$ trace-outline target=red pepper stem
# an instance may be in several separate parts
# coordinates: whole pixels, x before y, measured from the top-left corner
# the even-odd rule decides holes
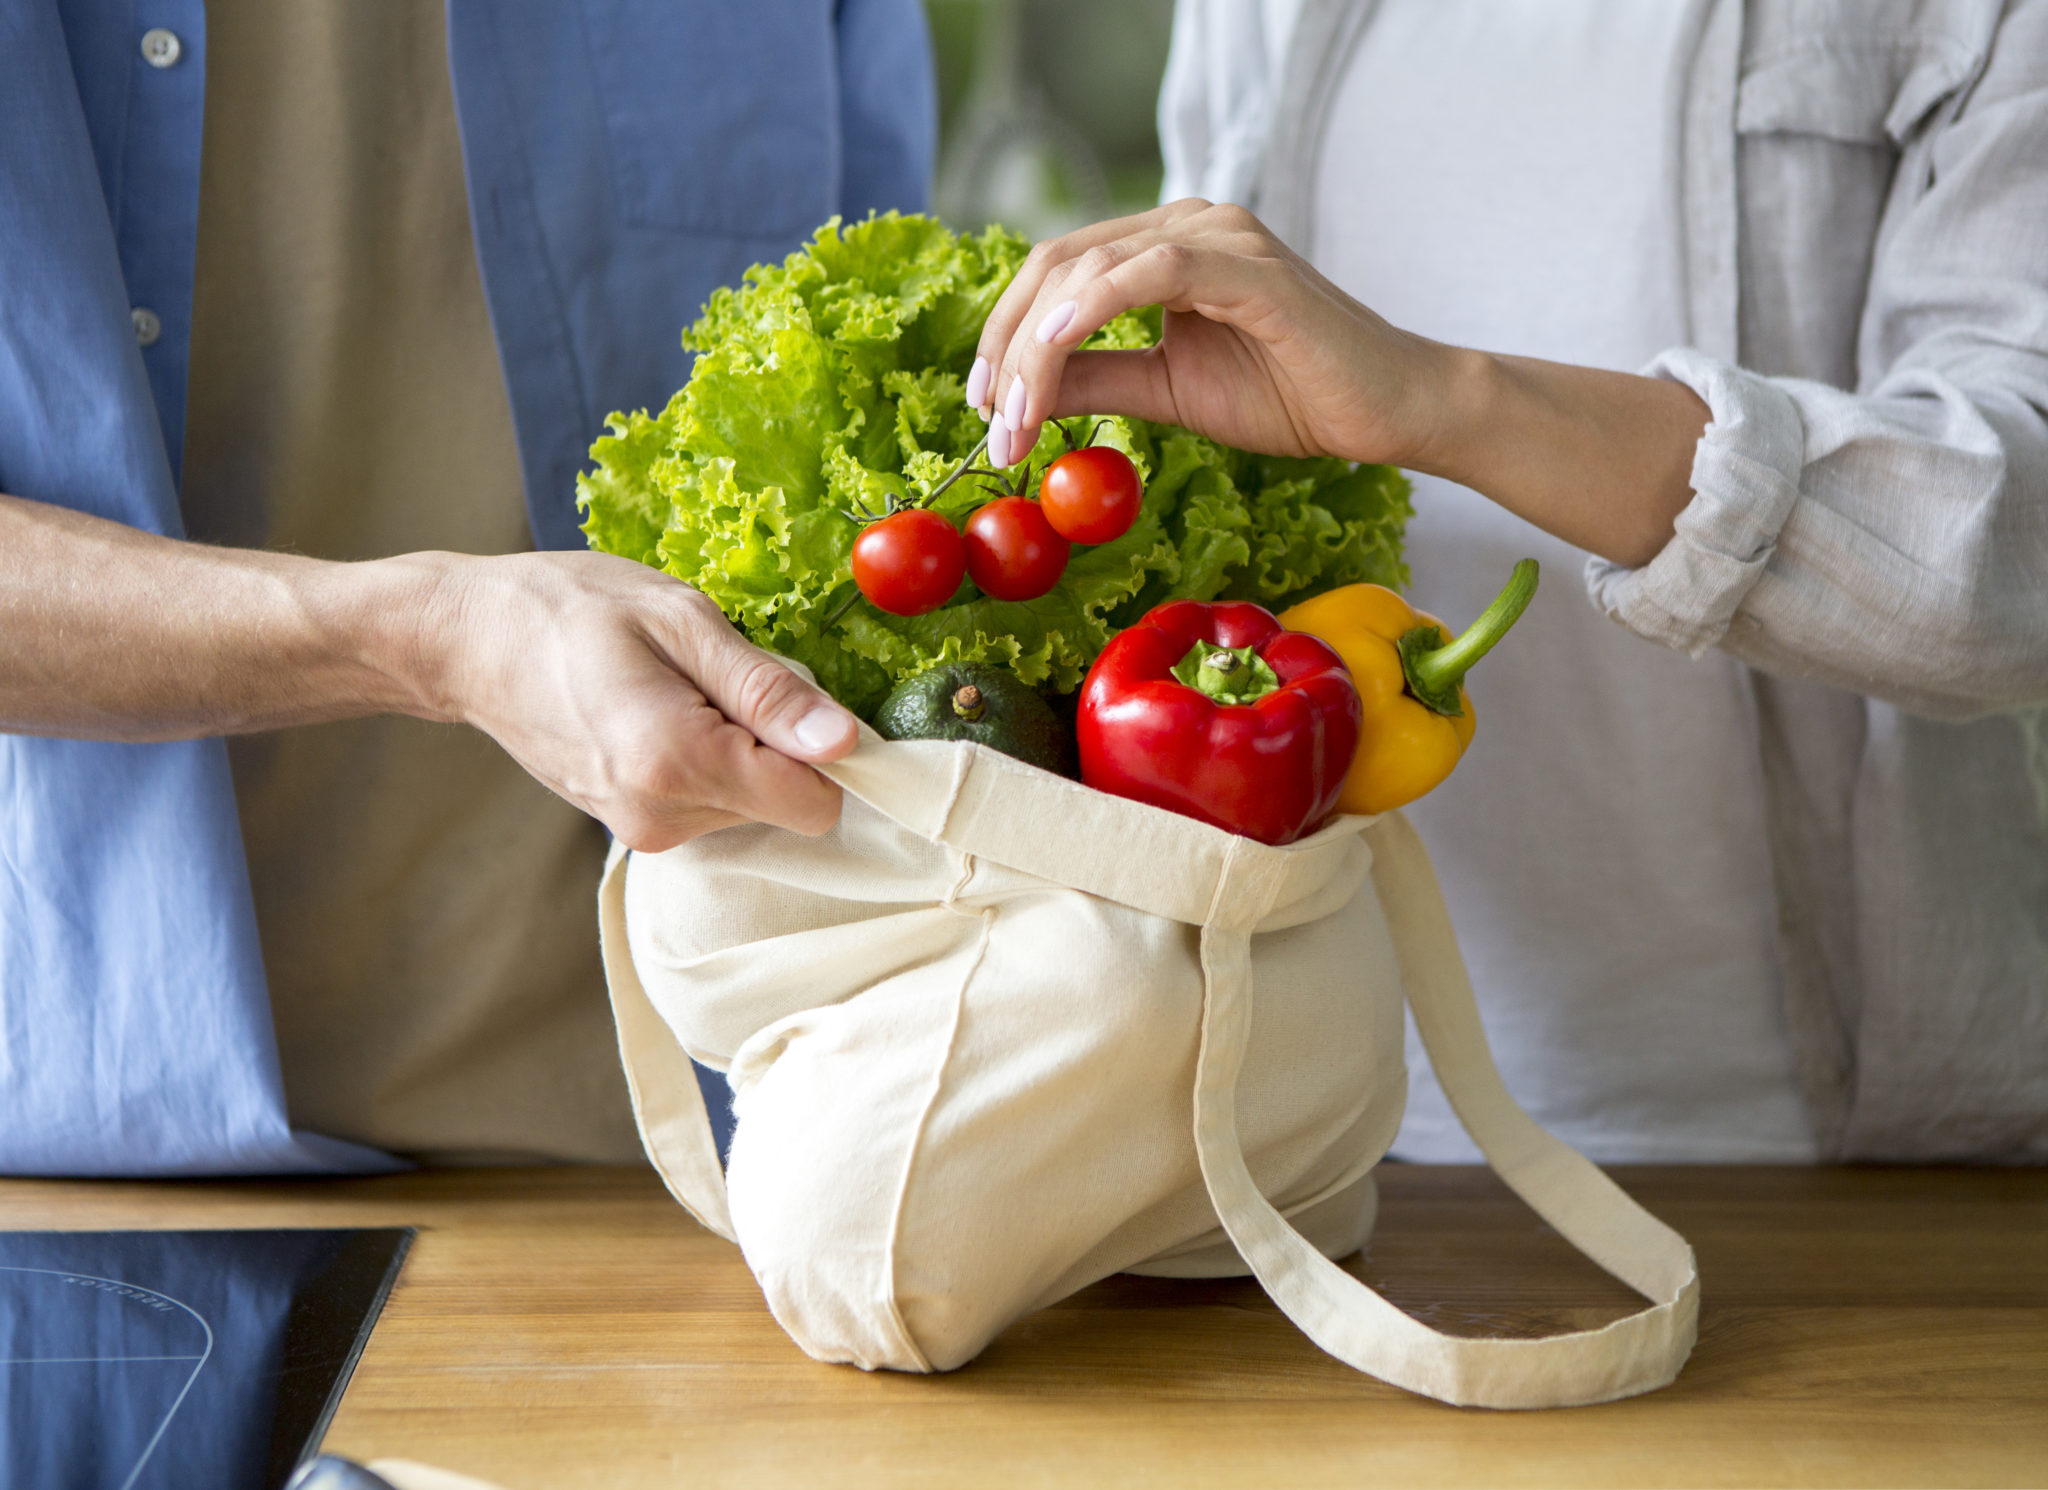
[[[1519,560],[1502,592],[1453,643],[1427,647],[1401,646],[1404,668],[1411,693],[1430,707],[1453,716],[1463,713],[1456,701],[1458,690],[1467,672],[1494,647],[1521,616],[1536,592],[1540,567],[1534,559]],[[1435,630],[1420,626],[1419,631]],[[1446,700],[1452,707],[1441,707]]]
[[[1229,648],[1213,642],[1198,641],[1172,670],[1173,676],[1187,686],[1224,705],[1241,705],[1253,703],[1280,687],[1278,677],[1253,647]]]

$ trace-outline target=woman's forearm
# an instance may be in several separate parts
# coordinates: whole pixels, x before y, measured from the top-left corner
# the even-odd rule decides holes
[[[1691,460],[1710,416],[1704,403],[1682,385],[1627,374],[1462,350],[1396,328],[1318,273],[1241,207],[1188,200],[1038,244],[1005,291],[984,327],[971,382],[991,423],[990,457],[998,463],[1030,449],[1044,418],[1105,411],[1177,423],[1243,448],[1284,455],[1332,454],[1438,474],[1473,487],[1559,537],[1626,566],[1645,564],[1667,542],[1690,495]],[[1146,351],[1079,351],[1082,342],[1116,315],[1152,303],[1167,311],[1160,344]]]
[[[1446,347],[1434,359],[1440,416],[1403,465],[1471,487],[1557,537],[1620,564],[1634,568],[1650,561],[1672,536],[1674,521],[1691,498],[1691,469],[1697,444],[1711,416],[1705,403],[1683,384],[1618,372]]]
[[[431,712],[411,677],[417,616],[434,583],[432,558],[340,565],[293,556],[179,542],[49,505],[0,495],[0,731],[136,741],[228,734],[379,712]]]

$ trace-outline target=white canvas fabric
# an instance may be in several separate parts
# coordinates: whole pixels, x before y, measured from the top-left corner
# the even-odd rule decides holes
[[[1600,1402],[1665,1385],[1683,1364],[1695,1335],[1698,1281],[1690,1247],[1511,1103],[1494,1070],[1428,856],[1402,817],[1342,818],[1298,844],[1270,848],[1179,816],[1094,791],[969,744],[882,741],[868,733],[852,757],[826,769],[848,792],[839,826],[815,840],[758,825],[728,829],[658,856],[614,852],[601,893],[602,942],[630,1087],[648,1152],[677,1198],[707,1227],[740,1245],[778,1322],[813,1357],[872,1369],[947,1370],[970,1361],[1009,1322],[1114,1272],[1208,1276],[1251,1273],[1316,1344],[1362,1371],[1449,1403],[1524,1408]],[[1331,1261],[1362,1246],[1374,1219],[1373,1175],[1403,1112],[1403,989],[1446,1090],[1489,1163],[1557,1230],[1650,1303],[1608,1327],[1532,1341],[1450,1338],[1399,1311]],[[738,1123],[722,1174],[690,1060],[728,1072]]]

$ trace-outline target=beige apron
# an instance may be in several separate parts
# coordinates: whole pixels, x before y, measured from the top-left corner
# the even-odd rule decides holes
[[[205,132],[183,508],[193,537],[352,561],[425,548],[490,553],[530,548],[515,440],[472,245],[440,5],[311,0],[209,0]],[[387,716],[234,739],[230,749],[292,1122],[323,1133],[433,1160],[556,1159],[633,1162],[639,1159],[585,909],[603,855],[603,834],[475,731]]]

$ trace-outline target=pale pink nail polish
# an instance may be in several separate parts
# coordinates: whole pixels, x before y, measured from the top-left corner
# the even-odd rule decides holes
[[[1026,410],[1027,394],[1025,386],[1019,378],[1012,381],[1004,410],[1005,420],[1013,432],[1020,427]]]
[[[984,357],[976,356],[966,381],[965,400],[970,407],[981,408],[987,397],[992,371],[990,364]]]
[[[1010,453],[1010,430],[1002,414],[995,414],[991,420],[987,446],[987,453],[992,464],[999,469],[1007,468],[1011,464]]]
[[[1076,314],[1077,306],[1075,301],[1070,300],[1054,308],[1043,318],[1036,331],[1036,339],[1042,343],[1050,342],[1069,326]]]

